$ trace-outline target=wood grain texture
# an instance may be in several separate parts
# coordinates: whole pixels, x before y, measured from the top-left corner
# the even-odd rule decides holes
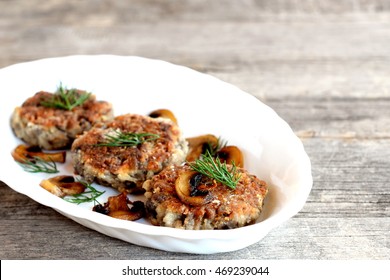
[[[211,255],[196,255],[172,253],[136,246],[103,235],[83,227],[52,210],[35,202],[0,182],[0,259],[259,259],[377,259],[388,260],[390,255],[390,172],[390,48],[390,3],[384,0],[306,1],[273,0],[211,1],[202,0],[180,1],[112,1],[98,0],[76,1],[0,0],[0,67],[41,58],[80,54],[101,54],[134,55],[165,60],[192,68],[227,81],[252,94],[271,107],[286,121],[301,139],[311,160],[314,183],[312,191],[303,209],[294,217],[272,231],[258,243],[236,252]]]

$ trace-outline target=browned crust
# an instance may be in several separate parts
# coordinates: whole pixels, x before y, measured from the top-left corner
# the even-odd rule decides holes
[[[127,114],[125,115],[117,116],[114,120],[101,126],[95,127],[86,133],[76,139],[72,146],[72,152],[74,159],[75,171],[91,180],[116,188],[120,191],[132,192],[133,187],[137,188],[141,190],[142,183],[146,180],[149,175],[159,172],[173,161],[172,157],[177,152],[181,139],[181,132],[178,126],[169,120],[161,119],[155,119],[145,116],[134,114]],[[152,142],[145,142],[135,147],[119,147],[99,146],[97,144],[106,142],[105,135],[116,131],[135,133],[150,133],[159,135],[158,139]],[[116,182],[112,183],[106,182],[105,177],[114,177]],[[176,163],[180,164],[186,158],[184,153],[181,161]]]
[[[96,123],[112,119],[113,115],[112,105],[104,101],[97,101],[94,95],[91,95],[88,100],[81,105],[76,107],[71,110],[65,110],[45,107],[41,105],[42,101],[50,99],[53,95],[53,93],[41,91],[26,100],[21,107],[15,108],[11,121],[11,126],[17,136],[29,144],[38,145],[45,149],[57,149],[69,147],[77,135],[89,129]],[[40,141],[39,137],[47,138]]]
[[[210,203],[200,206],[191,206],[183,203],[176,194],[175,186],[175,182],[181,172],[190,170],[189,165],[179,166],[166,168],[162,172],[145,182],[144,187],[146,191],[145,195],[147,199],[146,205],[148,213],[148,217],[152,224],[156,225],[187,229],[219,229],[236,228],[255,223],[259,217],[262,210],[264,199],[268,191],[266,183],[243,169],[238,169],[241,176],[236,189],[232,190],[220,183],[214,188],[210,190],[211,194],[214,198]]]

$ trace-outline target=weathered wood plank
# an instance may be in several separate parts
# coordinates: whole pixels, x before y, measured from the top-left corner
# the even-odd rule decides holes
[[[385,97],[381,98],[374,98],[370,97],[360,98],[336,97],[304,97],[299,97],[279,99],[266,98],[262,101],[271,107],[284,119],[288,122],[297,135],[303,139],[313,137],[322,138],[329,141],[333,139],[342,139],[346,141],[370,140],[386,140],[390,139],[390,118],[389,114],[390,102],[390,98]]]
[[[331,217],[327,215],[313,215],[309,218],[304,214],[299,215],[270,232],[266,237],[259,242],[247,248],[231,253],[224,253],[213,255],[194,255],[165,252],[148,248],[142,248],[97,233],[81,226],[50,209],[35,203],[19,194],[13,194],[12,190],[0,187],[0,193],[14,197],[33,211],[28,215],[15,211],[12,215],[16,218],[2,219],[0,227],[0,240],[3,245],[0,254],[0,259],[123,259],[238,259],[242,258],[249,259],[379,259],[387,259],[390,252],[389,245],[390,217],[385,217],[373,219],[373,217],[346,217],[341,214]],[[338,202],[329,202],[329,208],[333,207]],[[75,248],[88,248],[88,250],[75,250]],[[308,201],[309,208],[312,202]],[[26,218],[17,217],[22,215]]]
[[[27,26],[34,23],[47,24],[65,23],[70,25],[83,24],[110,25],[118,23],[149,22],[172,21],[229,21],[233,22],[247,20],[290,20],[298,21],[301,17],[304,19],[311,16],[333,18],[338,21],[342,15],[342,20],[349,19],[348,15],[353,19],[377,18],[390,11],[390,4],[385,0],[346,0],[342,1],[336,0],[328,0],[324,1],[308,0],[295,1],[287,0],[245,0],[237,1],[215,0],[211,2],[206,0],[187,1],[173,0],[132,0],[130,5],[123,1],[115,1],[89,0],[81,2],[77,0],[59,1],[54,0],[42,2],[38,0],[15,0],[11,1],[1,1],[0,6],[7,9],[0,10],[3,16],[1,22],[5,24],[17,16],[25,18]]]
[[[178,25],[174,22],[163,22],[157,26],[152,23],[141,23],[130,25],[108,27],[52,25],[39,27],[26,25],[19,28],[17,33],[11,28],[2,30],[4,39],[0,45],[0,52],[7,54],[0,61],[0,67],[19,62],[48,57],[76,54],[94,54],[107,53],[121,55],[136,55],[165,60],[188,66],[200,71],[212,74],[243,89],[260,98],[299,96],[321,96],[390,97],[389,67],[390,53],[388,46],[390,39],[389,21],[376,21],[347,23],[343,22],[301,22],[297,23],[275,22],[244,22],[239,25],[231,23],[206,22],[200,26],[198,22],[191,22]]]
[[[253,258],[260,257],[265,259],[282,258],[332,259],[345,258],[385,258],[390,250],[386,241],[389,237],[390,198],[388,166],[390,155],[390,140],[365,139],[361,141],[342,137],[344,129],[335,127],[337,134],[334,138],[327,139],[327,134],[316,134],[312,137],[306,137],[302,139],[312,162],[314,185],[306,204],[300,213],[287,223],[272,231],[265,239],[250,247],[234,253],[235,257]],[[62,252],[63,247],[68,248],[75,238],[84,247],[93,247],[92,252],[78,251],[77,258],[90,258],[92,255],[97,258],[126,258],[131,250],[131,258],[159,258],[165,256],[188,259],[189,255],[167,253],[149,249],[134,249],[135,246],[103,236],[82,227],[56,213],[5,187],[0,187],[0,203],[3,207],[1,214],[0,232],[8,232],[5,236],[0,235],[0,240],[12,245],[2,252],[6,258],[19,258],[23,257],[17,248],[25,246],[29,248],[27,256],[39,258],[55,257],[70,258],[74,257],[74,252]],[[309,110],[302,112],[301,107],[305,105],[314,106],[307,99],[291,99],[284,103],[280,100],[271,100],[270,105],[275,107],[286,120],[290,119],[297,130],[310,128],[315,131],[324,131],[323,124],[328,122],[327,116],[328,106],[333,107],[335,112],[344,108],[348,113],[364,102],[333,101],[317,108],[315,112]],[[378,106],[379,110],[371,110],[364,113],[374,122],[386,108]],[[218,254],[206,258],[233,258],[233,254]],[[50,242],[50,252],[38,244]],[[364,242],[369,245],[357,249],[355,242]],[[344,116],[353,124],[361,119]],[[360,126],[358,133],[366,133],[367,126]],[[116,247],[108,256],[107,247]],[[36,244],[31,248],[26,242]],[[197,255],[190,258],[205,258]],[[379,106],[383,100],[376,100]],[[296,117],[296,112],[301,112],[300,116]],[[36,230],[31,230],[31,226],[36,226]],[[14,228],[14,232],[9,232],[9,228]],[[321,103],[314,99],[312,103]],[[62,229],[59,237],[58,228]],[[19,229],[25,227],[25,232]],[[65,236],[72,236],[71,240]]]
[[[204,256],[171,253],[135,246],[100,234],[85,228],[0,183],[0,259],[239,259],[387,259],[390,254],[389,234],[390,230],[390,196],[388,167],[390,163],[390,117],[388,110],[390,103],[390,2],[383,0],[362,0],[292,1],[288,0],[196,1],[135,0],[129,5],[126,1],[78,0],[60,1],[16,0],[12,1],[0,1],[0,67],[41,58],[77,54],[100,54],[135,55],[166,60],[208,73],[233,84],[257,97],[269,105],[290,124],[293,130],[302,140],[312,162],[314,185],[306,204],[300,213],[273,231],[258,243],[237,252]],[[74,250],[76,245],[89,250]]]

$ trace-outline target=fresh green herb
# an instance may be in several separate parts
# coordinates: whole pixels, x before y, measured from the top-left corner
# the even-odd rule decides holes
[[[216,144],[214,146],[211,142],[207,142],[203,148],[202,156],[208,152],[210,153],[212,157],[215,157],[219,150],[226,146],[228,142],[223,140],[219,137]]]
[[[40,104],[45,107],[61,109],[66,110],[71,110],[76,107],[81,105],[89,99],[91,93],[83,92],[79,91],[75,89],[66,89],[60,84],[55,94],[51,98],[41,101]]]
[[[45,161],[38,157],[34,157],[30,159],[27,159],[23,162],[18,162],[23,168],[26,171],[32,173],[57,173],[59,172],[57,168],[56,163],[53,161]]]
[[[117,131],[112,135],[110,134],[105,135],[105,137],[107,141],[96,145],[100,146],[119,147],[136,146],[145,142],[149,142],[154,141],[160,137],[159,135],[150,133],[132,133]]]
[[[90,184],[84,181],[78,181],[81,183],[85,186],[87,190],[83,193],[77,194],[70,196],[64,197],[63,199],[69,202],[79,204],[89,202],[94,202],[100,204],[97,200],[98,197],[105,193],[105,191],[100,191],[95,188]]]
[[[235,189],[239,180],[241,176],[238,174],[237,169],[233,162],[231,169],[229,170],[226,163],[221,163],[220,158],[213,158],[209,151],[206,152],[201,159],[197,159],[194,163],[189,163],[192,169],[221,183],[232,189]]]

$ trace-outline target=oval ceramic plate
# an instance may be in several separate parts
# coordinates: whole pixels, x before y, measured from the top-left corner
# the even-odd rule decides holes
[[[105,234],[135,244],[170,251],[205,254],[238,250],[259,241],[270,231],[297,213],[304,205],[312,186],[311,164],[302,144],[285,121],[280,118],[273,110],[252,96],[233,86],[208,75],[197,72],[188,68],[161,61],[137,57],[125,57],[106,55],[97,56],[75,56],[45,59],[11,66],[0,70],[0,90],[2,97],[0,116],[0,128],[3,134],[0,158],[3,166],[0,179],[16,191],[26,195],[38,202],[52,208],[80,224]],[[263,213],[256,224],[232,230],[213,230],[195,231],[153,226],[143,220],[132,222],[116,219],[91,211],[93,205],[89,204],[76,205],[59,198],[42,189],[38,183],[49,174],[34,174],[25,172],[11,157],[11,150],[22,142],[14,136],[8,123],[14,107],[21,105],[25,99],[41,90],[54,91],[60,83],[69,88],[77,88],[86,90],[96,95],[97,99],[112,102],[116,115],[127,113],[147,114],[154,109],[167,108],[174,112],[185,137],[211,133],[241,148],[244,153],[246,169],[268,183],[270,191],[265,201]],[[62,174],[74,174],[68,153],[67,162],[59,167]],[[106,193],[98,199],[101,203],[105,202],[108,196],[116,194],[114,190],[97,185],[94,185]],[[129,199],[140,199],[134,196]]]

